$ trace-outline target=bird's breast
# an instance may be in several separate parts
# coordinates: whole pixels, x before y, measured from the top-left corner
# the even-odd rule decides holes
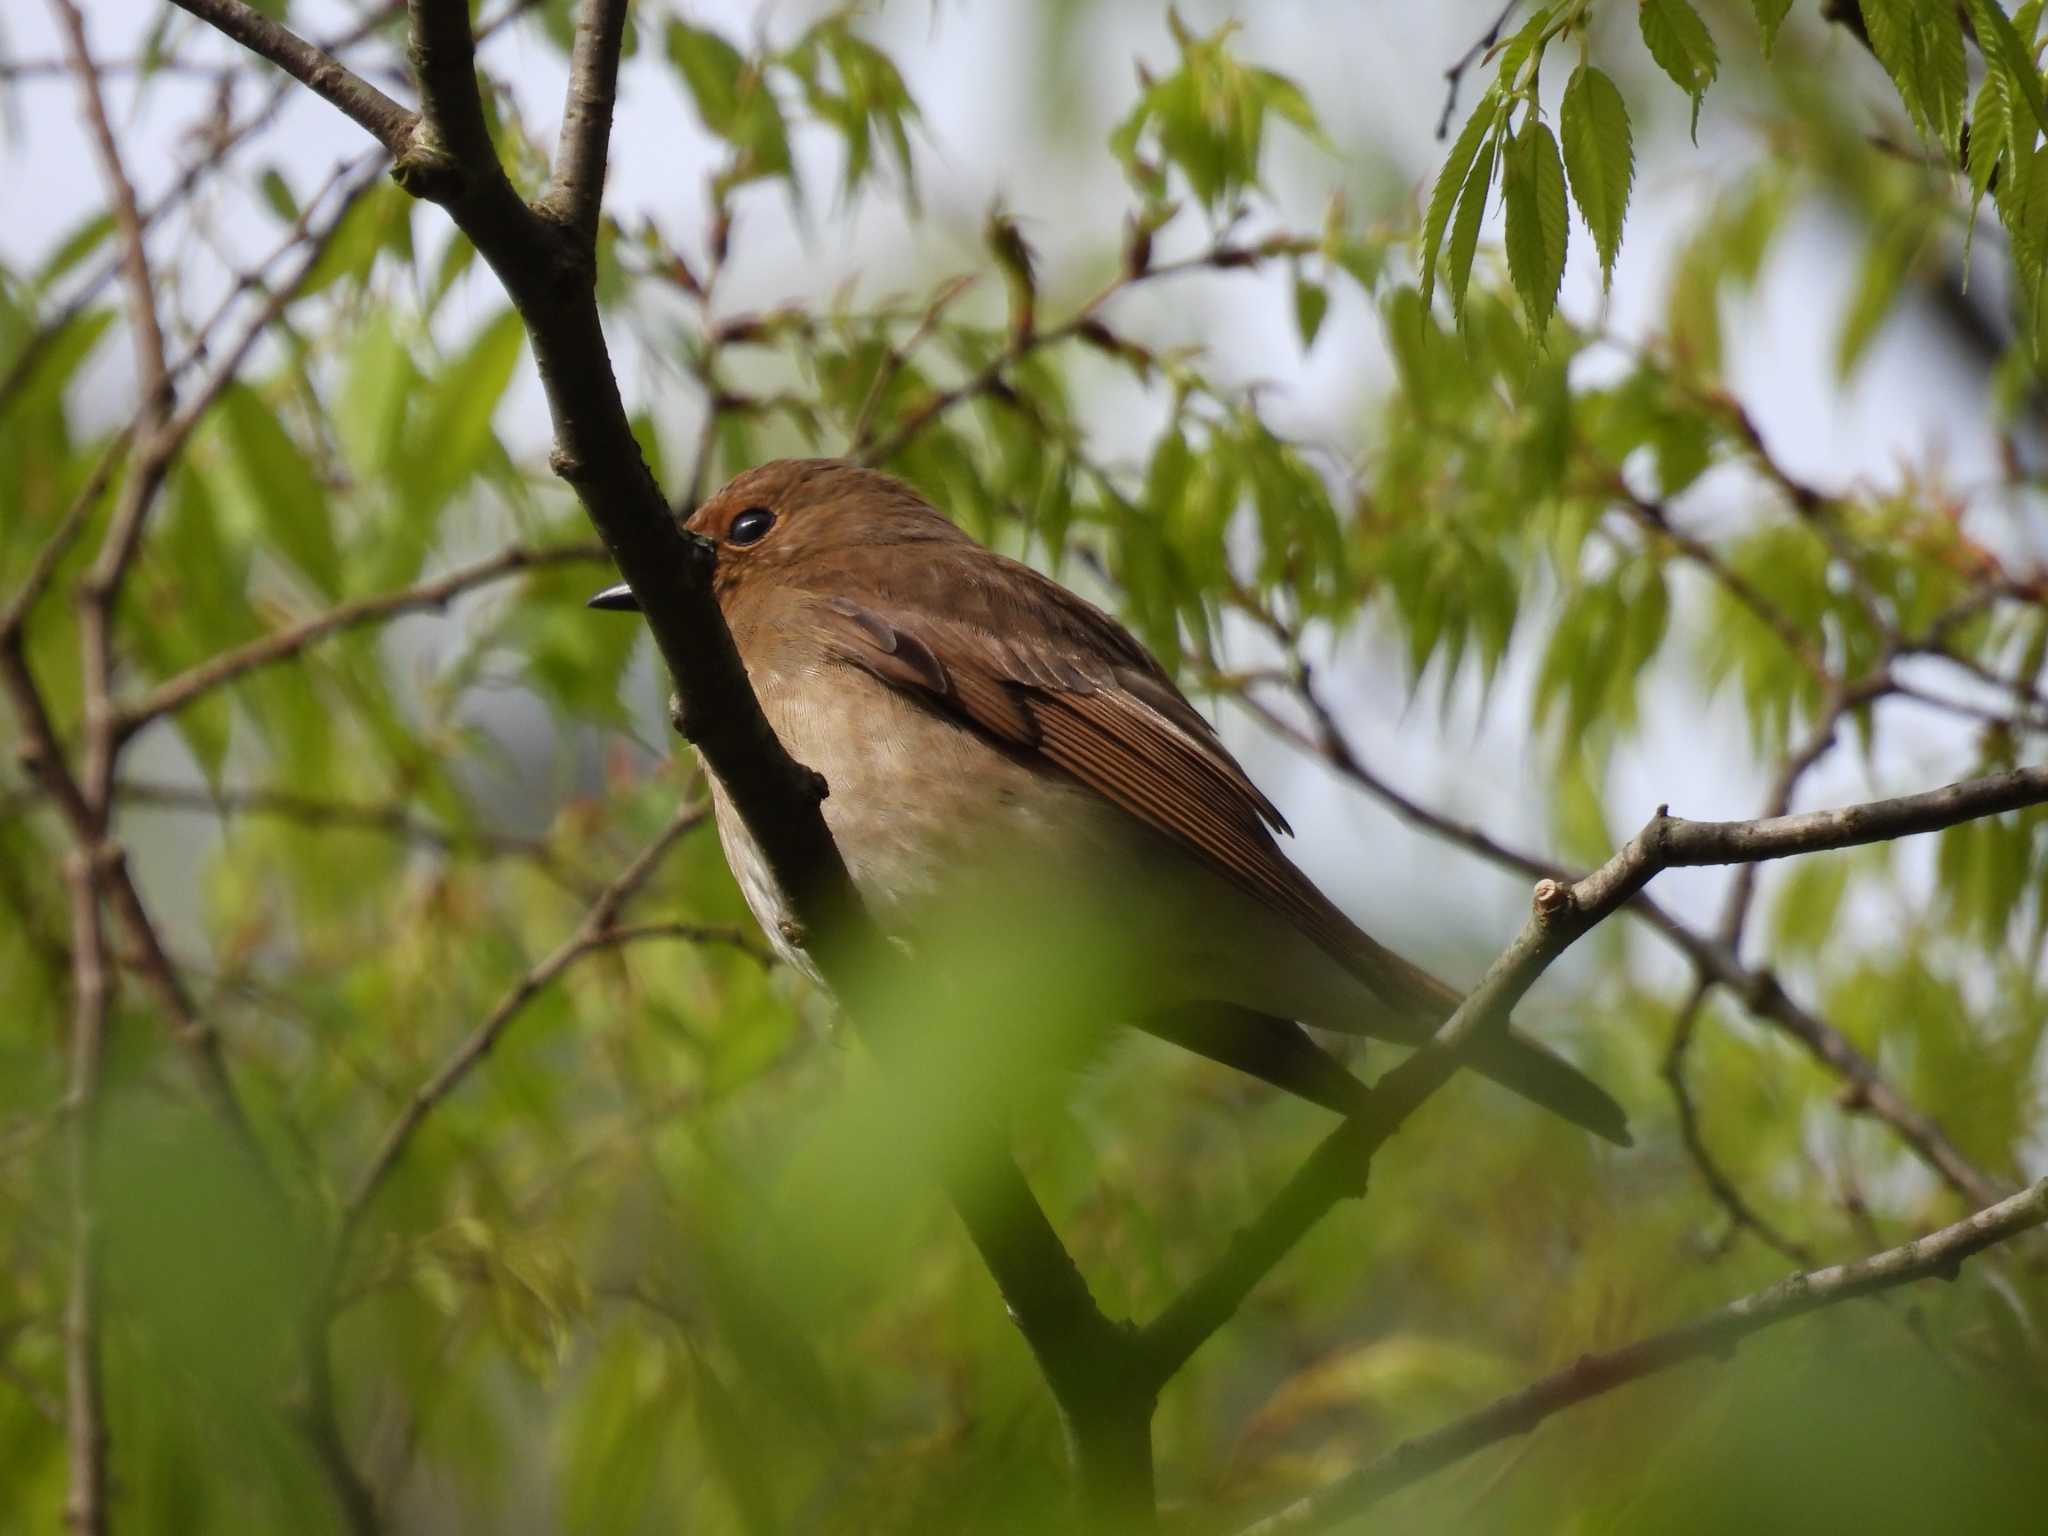
[[[863,901],[885,931],[902,934],[931,903],[959,898],[971,883],[1001,885],[1019,872],[1019,859],[1036,868],[1094,863],[1088,851],[1127,835],[1127,817],[1082,787],[999,749],[980,734],[851,666],[823,657],[811,662],[765,668],[753,679],[765,713],[787,751],[826,779],[825,819]],[[755,917],[786,957],[803,964],[791,941],[792,913],[762,854],[714,773],[711,777],[717,825],[729,865]]]

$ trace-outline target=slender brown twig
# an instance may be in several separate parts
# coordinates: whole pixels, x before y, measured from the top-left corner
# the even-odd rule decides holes
[[[402,159],[411,149],[420,118],[339,62],[334,55],[236,0],[172,0],[176,4],[252,52],[268,60],[347,115],[378,140],[395,159]],[[468,31],[465,6],[462,30]]]
[[[1240,1536],[1301,1536],[1352,1518],[1393,1493],[1499,1441],[1529,1432],[1552,1415],[1626,1384],[1697,1358],[1723,1358],[1748,1335],[1826,1307],[1932,1278],[1953,1279],[1967,1258],[2048,1222],[2048,1178],[1950,1225],[1913,1241],[1857,1261],[1796,1274],[1680,1326],[1609,1352],[1582,1356],[1570,1366],[1461,1419],[1401,1443],[1359,1471],[1245,1529]]]
[[[433,1075],[415,1091],[387,1131],[344,1202],[334,1246],[336,1264],[342,1263],[365,1214],[424,1122],[494,1048],[519,1014],[566,970],[587,955],[621,942],[614,932],[618,912],[651,875],[672,846],[707,819],[707,807],[700,803],[685,805],[651,843],[600,891],[576,929],[554,950],[525,973],[451,1053]]]
[[[597,545],[574,545],[540,548],[514,544],[486,558],[415,586],[343,603],[285,629],[213,657],[169,679],[120,710],[118,718],[122,735],[131,735],[153,721],[184,708],[206,694],[253,671],[287,660],[332,634],[410,612],[441,608],[460,594],[517,573],[558,564],[603,561],[606,553]]]

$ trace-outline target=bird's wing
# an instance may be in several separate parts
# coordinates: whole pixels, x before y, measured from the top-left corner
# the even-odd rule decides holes
[[[822,622],[842,658],[978,728],[1013,752],[1072,778],[1198,856],[1250,894],[1287,917],[1416,1027],[1446,1016],[1457,994],[1364,935],[1283,855],[1271,833],[1288,830],[1284,820],[1146,650],[1110,617],[1029,568],[1004,560],[1004,580],[991,581],[956,571],[943,602],[919,602],[896,572],[897,591],[858,601],[840,594],[824,598]]]
[[[1204,860],[1258,900],[1279,911],[1362,982],[1385,1007],[1372,1018],[1318,1017],[1316,1024],[1418,1042],[1456,1008],[1458,993],[1360,931],[1284,856],[1271,835],[1286,824],[1150,655],[1116,621],[1028,568],[976,550],[974,562],[907,562],[860,585],[871,599],[819,594],[826,635],[844,659],[970,724],[1013,753],[1071,777]],[[1314,1043],[1292,1026],[1239,1010],[1237,1017],[1154,1019],[1144,1026],[1347,1114],[1355,1108],[1349,1091],[1308,1058]],[[1629,1145],[1625,1113],[1598,1085],[1540,1046],[1513,1032],[1480,1050],[1472,1065],[1516,1091],[1621,1145]],[[992,580],[988,560],[1009,568]]]

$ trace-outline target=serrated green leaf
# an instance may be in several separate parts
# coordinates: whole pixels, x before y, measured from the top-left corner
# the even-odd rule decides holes
[[[1557,8],[1554,4],[1537,6],[1528,16],[1522,26],[1498,49],[1497,66],[1498,89],[1512,93],[1520,83],[1521,77],[1531,58],[1550,34]]]
[[[1889,74],[1908,112],[1923,134],[1941,144],[1946,154],[1955,155],[1968,85],[1960,21],[1953,5],[1924,5],[1912,0],[1862,0],[1861,13],[1873,52]]]
[[[1654,60],[1692,101],[1691,134],[1697,144],[1697,124],[1702,97],[1718,75],[1718,54],[1710,32],[1689,0],[1641,0],[1638,23],[1645,43]]]
[[[1632,141],[1627,110],[1621,94],[1605,72],[1584,65],[1573,74],[1563,98],[1560,117],[1563,157],[1570,176],[1570,189],[1600,254],[1603,284],[1609,282],[1620,240],[1633,177]]]
[[[2038,146],[2027,150],[2008,163],[2011,174],[2000,177],[1994,192],[1994,203],[2010,240],[2019,296],[2025,306],[2034,307],[2043,284],[2044,269],[2048,269],[2048,146]]]
[[[2013,129],[2011,96],[2004,71],[1995,68],[1987,69],[1971,111],[1965,137],[1961,140],[1972,191],[1966,218],[1964,250],[1960,270],[1965,291],[1968,285],[1975,227],[1982,202],[2002,162],[2007,164],[2009,180]]]
[[[2012,20],[1994,0],[1969,0],[1971,16],[1975,24],[1980,45],[1987,60],[2004,72],[2020,100],[2025,103],[2037,127],[2048,131],[2048,107],[2029,44],[2021,39]]]
[[[1959,163],[1966,107],[1969,98],[1967,61],[1960,14],[1951,3],[1924,9],[1918,14],[1923,38],[1922,61],[1923,77],[1922,92],[1930,113],[1930,130],[1952,161]]]
[[[1467,289],[1479,232],[1492,183],[1496,154],[1494,141],[1489,140],[1481,149],[1469,173],[1459,197],[1452,229],[1448,257],[1453,316],[1462,323]]]
[[[1499,112],[1499,96],[1491,90],[1478,102],[1440,171],[1425,218],[1420,268],[1420,292],[1425,307],[1431,302],[1439,253],[1454,208],[1458,206],[1473,163]],[[1464,265],[1469,273],[1469,253]]]
[[[1506,153],[1503,181],[1506,210],[1506,244],[1511,276],[1527,312],[1532,332],[1541,337],[1554,309],[1565,262],[1568,227],[1564,170],[1555,138],[1544,123],[1528,121]]]
[[[1325,317],[1329,301],[1326,288],[1297,274],[1294,281],[1293,296],[1297,329],[1305,352],[1312,347]]]
[[[1752,0],[1760,28],[1762,52],[1767,59],[1772,52],[1778,32],[1791,7],[1792,0]]]

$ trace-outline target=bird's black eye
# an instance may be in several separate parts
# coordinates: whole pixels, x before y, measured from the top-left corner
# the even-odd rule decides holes
[[[752,507],[743,510],[734,517],[727,536],[727,542],[739,545],[749,545],[758,541],[770,530],[775,520],[774,511],[764,507]]]

